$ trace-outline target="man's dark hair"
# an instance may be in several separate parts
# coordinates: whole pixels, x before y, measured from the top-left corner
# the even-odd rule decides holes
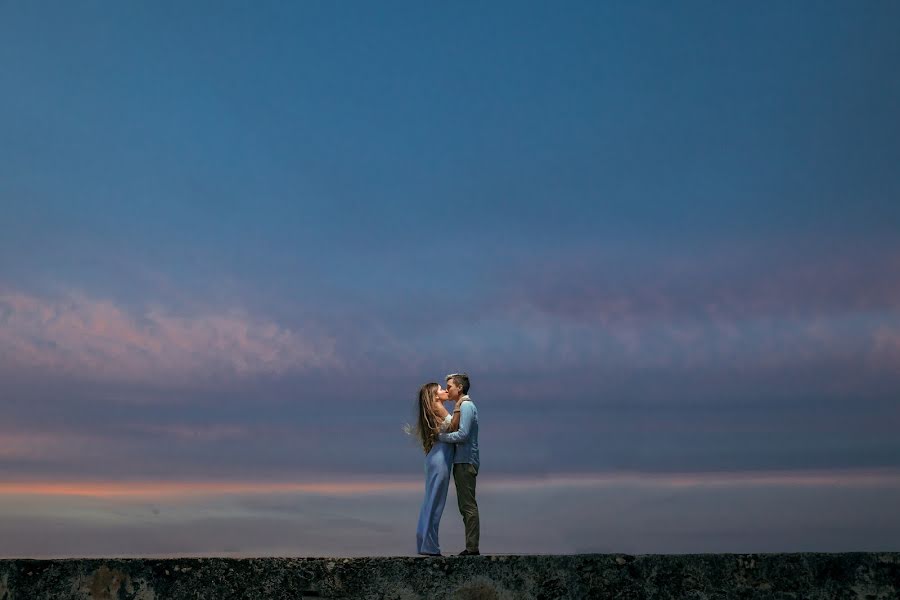
[[[446,381],[453,381],[457,386],[461,388],[463,395],[467,395],[468,393],[470,384],[468,375],[465,373],[454,373],[446,376]]]

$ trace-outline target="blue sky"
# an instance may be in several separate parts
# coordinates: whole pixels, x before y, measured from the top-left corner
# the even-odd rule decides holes
[[[79,554],[77,546],[15,534],[65,511],[72,541],[92,530],[111,542],[82,553],[411,553],[422,455],[401,432],[420,384],[465,369],[482,419],[483,449],[487,552],[895,550],[900,524],[893,514],[900,483],[900,90],[895,3],[639,3],[345,4],[275,2],[138,5],[27,3],[0,6],[0,404],[0,483],[7,495],[0,519],[0,555]],[[188,539],[129,548],[130,533],[170,514]],[[822,507],[797,520],[738,509],[748,496],[776,508],[822,497]],[[291,542],[278,535],[305,520],[324,529],[340,519],[348,535]],[[250,546],[216,537],[204,517],[210,513],[256,533]],[[716,506],[735,506],[704,526],[690,516],[710,513],[708,485],[717,489]],[[544,513],[546,528],[523,540],[514,523]],[[612,510],[593,516],[588,507],[627,499],[634,523]],[[456,513],[447,509],[447,537],[462,543]],[[327,502],[338,508],[327,514],[296,507]],[[598,539],[615,527],[620,545]],[[122,495],[122,485],[136,485],[143,496]],[[777,521],[781,535],[760,534]]]

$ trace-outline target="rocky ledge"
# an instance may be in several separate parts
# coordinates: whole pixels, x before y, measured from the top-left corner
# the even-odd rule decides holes
[[[551,599],[789,599],[848,599],[871,600],[900,598],[900,553],[784,554],[612,555],[483,556],[473,557],[294,558],[92,559],[38,560],[16,559],[0,560],[0,600],[65,599],[123,600],[188,599],[300,599],[313,598],[395,600],[434,599],[474,600]]]

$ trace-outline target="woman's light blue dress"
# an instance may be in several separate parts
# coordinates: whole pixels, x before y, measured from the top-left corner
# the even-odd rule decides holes
[[[438,538],[439,525],[446,501],[455,449],[455,445],[442,442],[436,440],[425,460],[425,495],[420,511],[417,528],[417,552],[421,554],[440,554],[440,548]],[[445,431],[449,426],[452,415],[448,415],[441,426],[441,431]]]

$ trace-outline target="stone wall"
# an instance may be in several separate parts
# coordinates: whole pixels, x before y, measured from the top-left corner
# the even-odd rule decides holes
[[[432,599],[479,600],[590,598],[655,599],[841,599],[875,600],[900,598],[900,553],[857,553],[835,554],[804,553],[798,554],[716,555],[610,555],[526,556],[338,558],[178,559],[132,559],[0,560],[0,600],[65,599],[125,600],[186,599],[286,599],[323,598],[397,600]]]

